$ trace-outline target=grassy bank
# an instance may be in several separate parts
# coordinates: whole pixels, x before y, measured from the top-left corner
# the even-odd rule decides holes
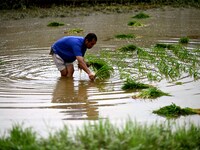
[[[50,133],[49,137],[45,138],[39,137],[37,133],[30,128],[23,129],[23,127],[19,125],[14,126],[10,131],[8,136],[0,137],[0,146],[1,150],[16,149],[26,150],[27,149],[48,150],[53,149],[57,150],[64,149],[85,149],[89,150],[102,149],[110,149],[108,150],[117,149],[148,149],[153,150],[160,149],[164,150],[173,149],[200,149],[200,127],[191,124],[189,127],[177,126],[175,131],[172,131],[172,127],[170,123],[168,125],[164,125],[156,123],[151,125],[142,125],[136,122],[128,121],[126,123],[123,127],[117,127],[108,121],[101,121],[98,123],[94,123],[87,124],[81,129],[76,130],[75,134],[69,134],[69,128],[65,127],[54,134]]]
[[[60,6],[66,5],[77,6],[88,6],[88,5],[92,6],[102,4],[106,5],[117,4],[129,5],[132,4],[136,5],[140,4],[157,5],[166,5],[185,6],[192,6],[199,7],[200,3],[200,1],[198,0],[189,0],[191,1],[185,0],[172,0],[168,1],[158,0],[135,0],[94,0],[96,1],[88,0],[52,0],[48,1],[40,0],[28,0],[30,1],[25,0],[15,1],[5,0],[3,1],[1,0],[0,7],[0,9],[15,9],[26,8],[37,7],[41,7],[45,8],[55,6],[53,5]]]
[[[42,18],[51,17],[59,17],[63,18],[64,17],[83,16],[87,16],[91,14],[104,13],[108,14],[111,13],[124,13],[138,11],[145,10],[153,8],[161,8],[166,6],[177,7],[191,7],[200,8],[200,0],[196,1],[175,2],[164,2],[160,1],[152,2],[154,1],[144,2],[126,2],[121,3],[117,2],[111,3],[98,3],[98,0],[94,2],[97,2],[95,3],[91,3],[91,1],[85,1],[85,3],[75,4],[79,1],[75,1],[74,3],[52,3],[48,1],[48,4],[40,4],[38,0],[38,4],[35,3],[31,4],[24,4],[22,0],[20,2],[16,1],[12,1],[12,3],[7,0],[0,3],[0,19],[2,20],[15,19],[31,18],[36,17]],[[140,16],[135,16],[138,17],[142,17]]]

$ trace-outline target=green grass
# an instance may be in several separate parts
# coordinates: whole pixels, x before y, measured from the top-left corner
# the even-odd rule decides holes
[[[123,90],[130,90],[145,89],[151,87],[150,85],[138,82],[137,82],[134,80],[130,78],[127,78],[125,82],[122,87]]]
[[[182,37],[179,39],[179,43],[184,44],[188,44],[189,42],[189,38],[187,37]]]
[[[141,19],[149,18],[150,16],[149,15],[142,12],[139,13],[132,17],[132,18]]]
[[[182,116],[197,114],[197,112],[196,111],[192,109],[187,107],[185,108],[180,108],[182,107],[175,105],[174,103],[168,106],[163,107],[157,110],[155,110],[152,112],[161,116],[163,116],[169,118],[176,118]]]
[[[106,149],[113,150],[120,149],[118,150],[139,149],[147,149],[151,150],[158,149],[166,150],[173,149],[199,149],[200,141],[200,127],[189,123],[187,127],[175,125],[170,122],[167,125],[155,123],[151,124],[140,123],[131,121],[126,121],[123,126],[116,126],[115,124],[111,124],[108,120],[85,124],[83,128],[80,128],[69,134],[70,129],[66,126],[54,133],[50,133],[46,138],[39,136],[33,129],[29,128],[25,128],[25,129],[21,126],[13,126],[9,131],[7,136],[0,136],[0,149],[3,150],[75,150],[93,150]]]
[[[119,34],[114,36],[116,37],[114,38],[122,39],[126,39],[135,38],[135,35],[131,34]]]
[[[142,23],[139,22],[135,20],[131,21],[129,21],[128,24],[128,26],[132,26],[137,27],[143,26]]]
[[[47,26],[52,27],[56,27],[65,25],[63,24],[65,23],[54,22],[50,22]]]
[[[137,95],[135,96],[133,96],[133,98],[137,98],[148,99],[153,99],[163,96],[170,96],[170,94],[168,93],[166,93],[160,90],[155,87],[150,87],[150,88],[143,90]]]

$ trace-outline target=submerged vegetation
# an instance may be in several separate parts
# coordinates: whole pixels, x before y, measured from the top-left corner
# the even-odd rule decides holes
[[[168,106],[163,107],[157,110],[155,110],[152,112],[161,116],[163,116],[169,118],[176,118],[182,116],[190,115],[194,114],[198,114],[196,110],[192,109],[187,107],[188,108],[180,108],[182,107],[175,105],[174,103]]]
[[[0,144],[1,150],[16,149],[23,149],[21,150],[30,149],[45,150],[56,149],[60,150],[63,149],[88,149],[86,150],[102,149],[161,149],[165,150],[172,149],[199,149],[200,127],[192,124],[189,124],[187,127],[183,126],[175,126],[171,122],[167,125],[160,124],[156,123],[149,125],[131,121],[126,121],[123,127],[119,127],[110,123],[111,122],[107,121],[101,121],[97,123],[91,123],[87,124],[81,129],[77,129],[72,134],[67,126],[54,133],[49,133],[49,136],[45,138],[39,137],[37,133],[31,128],[23,128],[23,126],[17,125],[13,126],[9,131],[8,136],[0,136]],[[171,129],[175,127],[175,131]]]
[[[50,22],[47,26],[52,27],[56,27],[65,25],[63,24],[65,23],[54,22]]]

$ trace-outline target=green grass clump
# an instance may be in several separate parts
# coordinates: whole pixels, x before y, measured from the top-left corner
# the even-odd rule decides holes
[[[128,24],[128,26],[131,26],[138,27],[143,25],[139,22],[134,20],[133,21],[129,21]]]
[[[135,51],[139,49],[136,45],[130,44],[126,46],[124,46],[118,49],[119,51],[126,52],[131,52]]]
[[[180,108],[182,107],[175,105],[174,103],[168,106],[163,107],[157,110],[155,110],[152,112],[161,116],[163,116],[169,118],[175,118],[179,117],[183,115],[184,116],[189,115],[196,114],[198,113],[193,110],[193,109],[186,107],[188,108]]]
[[[127,78],[127,79],[122,87],[123,90],[130,90],[145,89],[151,87],[150,85],[138,82],[137,82],[134,80],[130,78]]]
[[[22,128],[22,126],[18,127],[15,126],[9,131],[7,136],[0,136],[0,149],[3,150],[67,150],[71,149],[72,150],[76,149],[81,150],[95,150],[99,149],[116,150],[116,149],[123,150],[133,149],[154,150],[160,149],[164,150],[195,149],[199,149],[200,127],[191,123],[187,126],[181,126],[175,125],[170,122],[167,125],[158,123],[148,124],[130,121],[126,121],[122,126],[118,126],[106,120],[92,123],[85,124],[83,128],[79,128],[70,134],[69,135],[69,130],[66,126],[58,131],[54,133],[49,133],[49,136],[45,137],[41,137],[32,130]]]
[[[153,99],[163,96],[170,96],[170,94],[166,93],[163,92],[155,87],[150,87],[150,88],[143,90],[137,95],[132,98],[138,98],[149,99]]]
[[[188,44],[189,42],[189,38],[187,37],[182,37],[179,39],[179,43],[184,44]]]
[[[115,35],[115,38],[124,39],[136,38],[135,37],[135,35],[131,34],[118,34],[120,35]]]
[[[46,26],[52,27],[63,26],[65,24],[63,23],[55,22],[51,22]]]
[[[93,71],[94,70],[96,78],[101,79],[99,80],[103,80],[106,79],[110,77],[113,71],[113,69],[107,62],[102,59],[98,58],[94,56],[88,56],[87,59],[88,59],[87,62],[88,66],[92,67]]]
[[[150,16],[149,15],[142,12],[139,13],[132,17],[132,18],[141,19],[149,18]]]

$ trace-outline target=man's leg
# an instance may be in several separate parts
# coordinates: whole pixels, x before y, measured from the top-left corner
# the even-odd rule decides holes
[[[67,64],[67,66],[65,67],[66,68],[60,71],[61,75],[61,76],[72,77],[74,72],[74,68],[73,64]]]

